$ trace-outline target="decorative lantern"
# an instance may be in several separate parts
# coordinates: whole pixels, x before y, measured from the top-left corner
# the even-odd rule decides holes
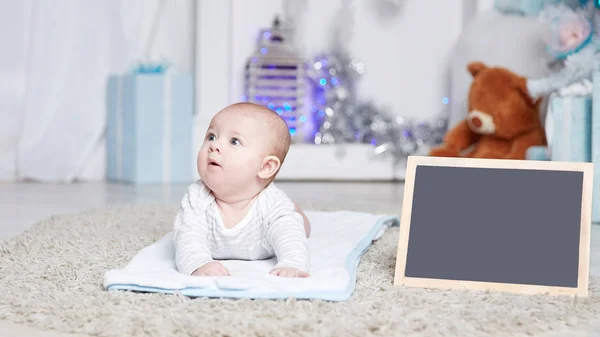
[[[261,30],[255,53],[247,60],[245,72],[245,96],[247,101],[265,106],[277,113],[286,121],[292,138],[293,143],[312,141],[312,119],[310,115],[308,98],[309,85],[306,75],[307,62],[299,56],[293,44],[293,30],[283,28],[279,19],[276,16],[271,29],[265,29]]]

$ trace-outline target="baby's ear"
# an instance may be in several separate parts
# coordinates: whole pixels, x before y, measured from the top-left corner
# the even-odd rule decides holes
[[[276,174],[281,164],[280,159],[275,156],[267,156],[263,161],[262,165],[258,173],[258,176],[262,179],[267,179],[271,178],[274,174]]]

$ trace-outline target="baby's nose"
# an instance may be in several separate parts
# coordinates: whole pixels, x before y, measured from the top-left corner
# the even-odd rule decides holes
[[[212,152],[220,152],[220,148],[216,142],[212,142],[209,146],[209,150]]]

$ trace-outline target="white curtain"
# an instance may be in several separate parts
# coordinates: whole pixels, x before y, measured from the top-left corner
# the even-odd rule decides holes
[[[0,46],[0,177],[0,181],[14,180],[16,172],[16,150],[22,125],[22,116],[19,112],[22,108],[25,89],[25,78],[27,41],[30,25],[31,1],[20,1],[0,0]]]
[[[126,71],[141,54],[158,2],[143,0],[19,0],[0,0],[0,75],[0,90],[0,180],[32,180],[42,182],[68,183],[77,180],[102,180],[105,174],[105,98],[107,75]],[[162,41],[182,41],[188,49],[173,49],[179,54],[191,51],[194,43],[188,36],[179,37],[163,23]],[[175,8],[181,13],[190,12],[191,0],[176,0],[171,9]],[[163,42],[162,49],[181,47],[171,44],[166,46]],[[161,44],[159,36],[158,47],[160,57]],[[179,59],[168,54],[177,64]]]

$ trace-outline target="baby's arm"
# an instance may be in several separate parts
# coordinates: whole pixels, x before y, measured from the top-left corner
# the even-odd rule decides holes
[[[181,207],[175,218],[174,231],[175,260],[178,271],[186,275],[209,275],[213,276],[228,275],[227,270],[220,263],[213,261],[209,248],[208,235],[208,228],[205,209],[202,202],[203,193],[202,186],[196,183],[188,187],[188,191],[181,202]]]
[[[305,277],[309,276],[308,272],[309,266],[309,255],[306,235],[303,218],[295,209],[291,209],[274,218],[269,225],[267,232],[267,239],[273,248],[278,261],[271,273],[279,276],[290,277]]]

